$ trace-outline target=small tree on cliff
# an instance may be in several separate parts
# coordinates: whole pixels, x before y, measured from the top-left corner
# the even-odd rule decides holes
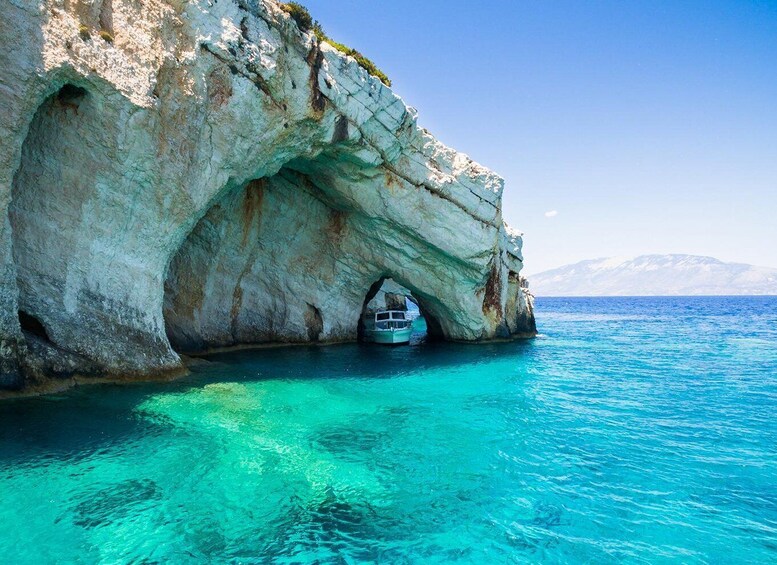
[[[313,31],[320,42],[326,42],[341,52],[354,58],[361,67],[365,69],[368,73],[377,78],[387,86],[391,87],[391,80],[373,62],[358,51],[343,44],[333,40],[324,32],[323,28],[319,22],[313,19],[307,8],[296,2],[289,2],[281,5],[284,11],[288,13],[295,22],[300,30],[304,32]]]
[[[314,21],[307,8],[296,2],[289,2],[282,5],[282,9],[290,15],[301,31],[306,32],[310,31],[314,24]]]

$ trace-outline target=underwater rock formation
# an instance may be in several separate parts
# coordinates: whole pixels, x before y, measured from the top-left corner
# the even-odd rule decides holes
[[[415,111],[352,59],[301,30],[276,2],[267,0],[144,0],[9,0],[0,13],[0,91],[0,204],[4,212],[0,236],[0,388],[20,388],[46,378],[73,375],[142,375],[182,368],[178,353],[262,342],[329,342],[355,339],[361,309],[372,286],[388,276],[412,291],[426,317],[445,339],[473,341],[535,334],[530,294],[520,287],[521,237],[501,221],[502,178],[439,142],[417,125]]]

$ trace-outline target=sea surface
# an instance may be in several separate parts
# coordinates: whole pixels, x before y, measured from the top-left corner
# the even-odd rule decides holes
[[[189,378],[171,383],[89,386],[51,397],[0,402],[0,563],[353,563],[369,561],[392,563],[523,563],[777,563],[777,298],[703,298],[537,299],[538,339],[529,341],[483,345],[425,343],[418,335],[411,346],[391,348],[363,345],[266,349],[214,356]]]

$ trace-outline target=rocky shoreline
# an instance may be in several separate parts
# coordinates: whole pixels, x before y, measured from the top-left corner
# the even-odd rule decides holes
[[[439,338],[471,342],[535,335],[531,297],[521,283],[521,234],[505,226],[501,213],[502,178],[441,143],[417,125],[415,111],[353,59],[300,28],[274,1],[146,1],[104,0],[87,4],[12,0],[0,15],[2,113],[0,119],[0,203],[6,212],[0,235],[4,268],[0,274],[0,389],[29,390],[52,379],[139,378],[184,370],[179,352],[278,342],[323,343],[354,340],[366,295],[375,283],[389,276],[410,290]]]

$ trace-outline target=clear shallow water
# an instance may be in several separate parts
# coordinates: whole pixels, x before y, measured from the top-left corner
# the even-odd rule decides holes
[[[91,387],[54,397],[0,403],[0,557],[12,563],[69,562],[354,562],[373,559],[394,562],[688,562],[776,562],[777,550],[777,298],[617,298],[537,300],[541,337],[530,342],[476,346],[440,344],[395,348],[360,346],[273,349],[219,356],[187,380],[174,383]]]

